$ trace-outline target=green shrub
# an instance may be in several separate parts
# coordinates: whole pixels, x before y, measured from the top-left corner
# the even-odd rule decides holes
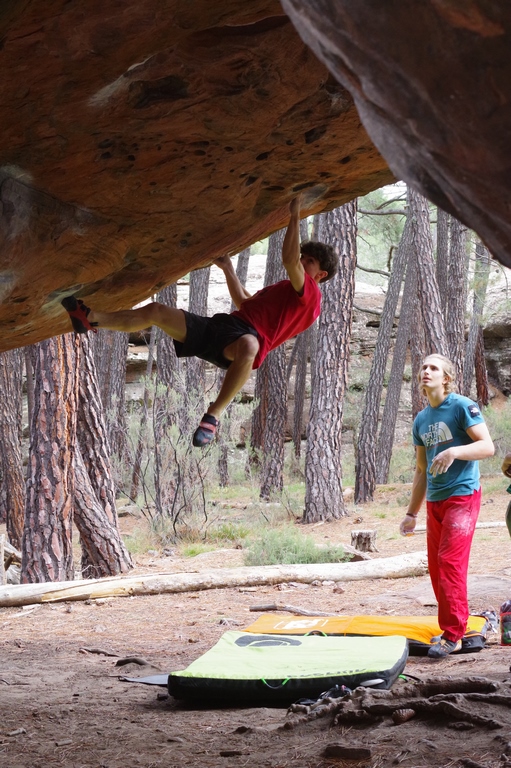
[[[251,532],[249,526],[242,523],[231,521],[226,521],[209,528],[206,534],[207,540],[216,543],[238,543],[249,536],[250,532]]]
[[[154,535],[152,530],[142,527],[135,527],[131,533],[124,534],[123,537],[124,542],[131,555],[144,554],[149,550],[158,547],[158,542]]]
[[[208,545],[199,543],[192,543],[185,546],[181,549],[181,553],[183,557],[194,557],[198,555],[206,553],[215,549],[212,545]]]
[[[347,559],[346,555],[342,546],[329,545],[325,547],[317,545],[311,537],[302,534],[293,528],[266,530],[260,538],[254,540],[247,549],[244,559],[246,565],[271,565],[284,564],[341,562]]]

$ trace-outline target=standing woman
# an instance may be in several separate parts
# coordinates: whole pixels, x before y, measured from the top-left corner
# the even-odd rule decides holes
[[[420,508],[425,497],[427,502],[427,544],[429,573],[438,605],[438,621],[443,634],[431,646],[427,655],[437,660],[460,650],[469,614],[467,588],[467,576],[471,544],[480,508],[481,492],[478,460],[493,456],[494,446],[478,406],[471,400],[454,392],[454,367],[450,360],[438,353],[425,357],[418,379],[429,405],[417,415],[413,427],[413,438],[416,449],[416,466],[409,506],[399,530],[404,535],[413,533]]]

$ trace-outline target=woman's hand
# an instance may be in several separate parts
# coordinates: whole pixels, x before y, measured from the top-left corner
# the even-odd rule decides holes
[[[401,522],[400,527],[400,531],[401,535],[406,536],[413,534],[416,526],[416,516],[411,514],[406,514]]]
[[[445,473],[449,468],[457,457],[457,453],[456,448],[449,448],[436,455],[431,464],[430,470],[430,474],[434,477],[439,474]]]

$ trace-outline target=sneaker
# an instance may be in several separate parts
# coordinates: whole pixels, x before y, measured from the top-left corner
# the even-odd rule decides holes
[[[88,319],[90,308],[86,306],[82,300],[78,299],[74,296],[70,296],[63,299],[61,303],[68,313],[72,323],[74,332],[81,334],[86,333],[90,330],[97,333],[96,323],[90,323]]]
[[[192,442],[194,447],[205,447],[214,440],[219,422],[215,417],[207,413],[203,417],[193,436]]]
[[[448,640],[447,638],[441,637],[438,642],[434,643],[429,649],[427,654],[429,658],[438,659],[442,659],[453,653],[460,651],[462,647],[462,643],[461,639],[457,641]]]

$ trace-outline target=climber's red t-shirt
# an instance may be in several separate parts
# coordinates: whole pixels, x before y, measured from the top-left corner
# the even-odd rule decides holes
[[[310,327],[319,315],[321,306],[321,292],[317,284],[306,272],[303,295],[297,294],[289,280],[284,280],[264,288],[242,303],[239,310],[235,310],[232,314],[238,316],[250,325],[257,331],[260,347],[252,368],[258,368],[270,350],[279,346],[289,339]]]

